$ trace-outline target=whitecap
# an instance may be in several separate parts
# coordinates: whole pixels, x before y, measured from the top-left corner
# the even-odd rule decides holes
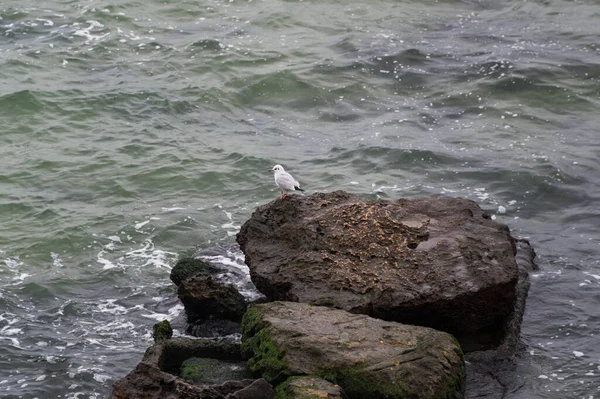
[[[184,210],[187,208],[173,206],[173,207],[168,208],[166,207],[161,207],[161,210],[164,212],[171,212],[179,210]]]
[[[135,230],[139,230],[144,226],[149,223],[150,223],[150,220],[145,220],[147,221],[136,223],[134,226]]]
[[[107,238],[112,241],[120,243],[122,243],[121,238],[119,236],[115,235],[111,236],[108,236]]]
[[[584,356],[584,353],[579,351],[573,351],[573,353],[575,356],[576,357],[580,357]]]
[[[52,263],[54,267],[63,267],[64,265],[61,259],[59,254],[52,252],[50,252],[52,260],[53,258],[53,263]]]
[[[38,18],[35,19],[38,21],[44,22],[44,26],[53,26],[54,24],[54,22],[50,20],[46,19]]]
[[[96,261],[101,264],[103,265],[103,269],[106,270],[116,268],[118,265],[114,263],[109,260],[104,258],[104,255],[106,255],[106,251],[103,249],[98,253]]]

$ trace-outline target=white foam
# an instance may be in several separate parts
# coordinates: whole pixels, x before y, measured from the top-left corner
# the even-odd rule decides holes
[[[150,220],[145,220],[147,221],[136,223],[134,226],[135,230],[139,230],[144,226],[150,222]]]
[[[100,35],[94,35],[90,32],[95,28],[103,28],[104,25],[97,21],[93,20],[89,20],[85,22],[90,24],[88,27],[75,31],[73,35],[78,36],[84,37],[88,39],[88,41],[98,41],[110,35],[110,32]]]
[[[242,295],[252,301],[262,297],[263,295],[259,292],[251,281],[248,268],[244,261],[244,256],[241,250],[234,251],[228,250],[226,256],[221,255],[211,256],[201,256],[201,258],[214,263],[220,264],[237,271],[230,274],[221,274],[218,278],[225,277],[225,281],[233,283]]]
[[[10,336],[17,335],[23,332],[21,328],[9,328],[9,326],[5,326],[4,328],[0,329],[0,334],[2,334],[5,336]]]
[[[38,18],[35,19],[38,21],[44,22],[44,26],[53,26],[54,24],[54,22],[50,20],[46,19]]]
[[[120,314],[124,314],[128,313],[128,309],[121,305],[115,303],[118,299],[108,299],[103,302],[96,305],[96,310],[102,313]]]
[[[184,210],[187,208],[173,206],[173,207],[166,208],[168,207],[163,207],[160,209],[164,212],[171,212],[179,210]]]
[[[500,205],[499,207],[498,205],[498,213],[503,214],[507,213],[506,212],[506,208],[505,207]]]
[[[107,323],[99,326],[94,329],[95,331],[99,332],[103,332],[107,331],[110,332],[114,332],[113,336],[117,334],[116,331],[121,330],[131,330],[135,329],[135,325],[131,322],[129,321],[125,322],[121,321],[112,321],[114,322]]]
[[[13,281],[23,282],[26,278],[31,276],[31,274],[26,273],[22,273],[12,278]]]
[[[19,257],[11,258],[10,257],[8,258],[3,260],[7,267],[11,268],[9,269],[14,269],[24,264],[23,263],[23,262],[19,260]]]
[[[94,374],[93,377],[93,379],[97,381],[102,383],[110,379],[110,376],[105,374]]]
[[[600,275],[596,275],[588,272],[585,272],[583,273],[592,277],[597,280],[600,280]]]
[[[106,270],[116,268],[118,265],[109,260],[104,258],[104,255],[106,255],[106,251],[103,249],[98,253],[96,261],[101,264],[103,265],[103,270]]]
[[[164,268],[168,270],[172,270],[172,264],[177,257],[176,253],[158,249],[155,249],[154,243],[149,239],[144,241],[142,248],[128,252],[124,255],[128,258],[133,259],[138,259],[145,262],[139,266],[141,267],[153,266],[159,269]]]
[[[575,356],[576,357],[580,357],[584,356],[584,353],[579,351],[573,351],[573,353]]]
[[[113,236],[106,237],[110,240],[115,242],[122,243],[121,238],[119,236],[115,235]]]
[[[64,267],[64,265],[61,259],[59,254],[52,252],[51,251],[51,256],[53,260],[53,263],[52,263],[54,267]]]

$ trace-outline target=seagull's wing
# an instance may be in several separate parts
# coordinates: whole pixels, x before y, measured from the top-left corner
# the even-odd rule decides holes
[[[295,187],[297,187],[300,185],[295,180],[289,173],[285,172],[278,174],[275,179],[276,183],[281,189],[289,191],[295,191]]]

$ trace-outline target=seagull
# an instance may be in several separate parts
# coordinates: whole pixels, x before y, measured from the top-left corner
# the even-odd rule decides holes
[[[304,190],[300,188],[299,182],[294,179],[291,174],[287,173],[281,165],[276,165],[268,171],[274,172],[274,179],[276,184],[280,189],[282,193],[281,199],[287,197],[289,192],[299,191],[304,192]]]

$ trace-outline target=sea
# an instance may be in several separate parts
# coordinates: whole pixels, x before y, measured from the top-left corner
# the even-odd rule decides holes
[[[514,371],[520,384],[507,387],[505,398],[600,398],[600,2],[596,0],[147,0],[2,0],[0,7],[0,398],[107,398],[113,383],[132,370],[152,343],[152,324],[171,319],[179,336],[185,333],[184,311],[168,274],[180,255],[202,250],[210,261],[231,267],[230,280],[248,289],[248,273],[234,236],[256,207],[279,197],[269,167],[281,163],[308,193],[344,190],[371,200],[433,196],[470,198],[535,247],[539,269],[533,274]]]

